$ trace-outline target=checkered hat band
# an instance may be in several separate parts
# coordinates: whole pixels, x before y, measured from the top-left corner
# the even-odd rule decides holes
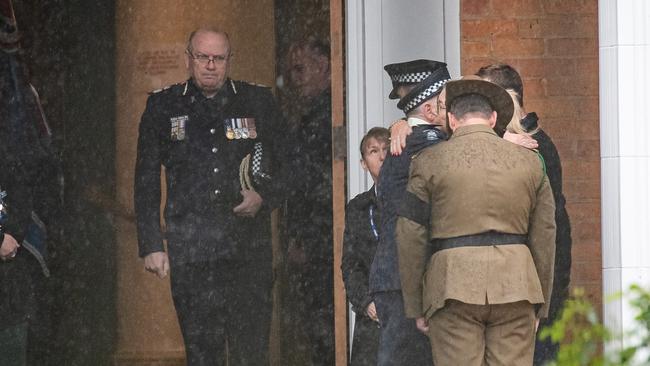
[[[392,75],[391,80],[394,82],[405,83],[416,83],[420,82],[425,79],[433,73],[431,72],[419,72],[415,73],[397,74],[393,76]]]
[[[445,80],[441,80],[430,86],[424,90],[419,94],[412,99],[404,108],[404,113],[408,113],[428,99],[433,95],[451,79],[447,79]]]
[[[262,144],[259,142],[254,145],[254,150],[252,158],[252,170],[253,174],[258,173],[261,171],[261,162],[263,153]]]

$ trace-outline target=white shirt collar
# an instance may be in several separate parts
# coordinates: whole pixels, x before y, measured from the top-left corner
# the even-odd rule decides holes
[[[409,125],[409,126],[414,127],[418,125],[426,125],[430,124],[430,123],[422,119],[415,117],[409,117],[407,121]]]

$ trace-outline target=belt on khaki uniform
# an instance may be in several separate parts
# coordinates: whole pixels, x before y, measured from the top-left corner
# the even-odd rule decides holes
[[[475,246],[491,246],[498,245],[521,244],[527,245],[528,241],[527,235],[501,233],[492,231],[478,234],[441,239],[432,239],[431,243],[433,247],[433,253],[446,249]]]

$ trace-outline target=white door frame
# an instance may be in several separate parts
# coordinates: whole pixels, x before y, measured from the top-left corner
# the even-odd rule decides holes
[[[390,82],[383,69],[384,64],[420,58],[440,60],[447,62],[450,73],[453,77],[460,76],[460,0],[413,0],[405,1],[383,0],[346,0],[346,95],[348,200],[372,187],[372,179],[364,172],[359,163],[361,157],[358,146],[365,132],[375,126],[389,126],[392,121],[404,115],[395,107],[397,100],[389,101]],[[350,316],[350,346],[353,338],[354,317]]]

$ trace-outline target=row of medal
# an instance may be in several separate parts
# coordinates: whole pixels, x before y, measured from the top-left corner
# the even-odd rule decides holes
[[[229,140],[236,139],[255,139],[257,135],[255,123],[255,118],[230,118],[224,120],[225,135]]]

